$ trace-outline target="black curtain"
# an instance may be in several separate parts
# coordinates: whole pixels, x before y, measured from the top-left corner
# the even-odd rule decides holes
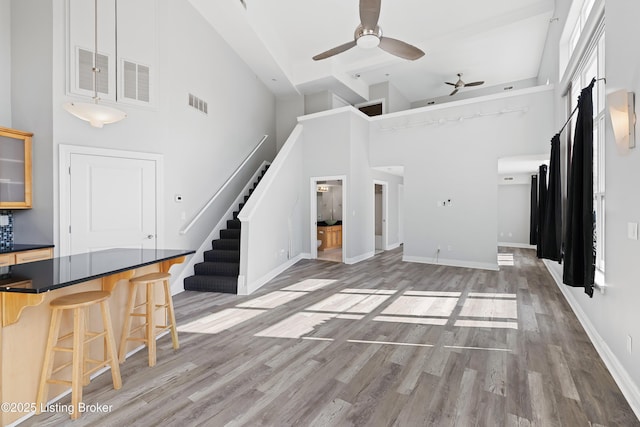
[[[585,292],[592,298],[594,281],[595,263],[593,189],[593,115],[592,90],[595,80],[588,86],[582,90],[578,102],[578,112],[570,171],[567,208],[567,226],[566,231],[563,276],[563,282],[567,285],[575,287],[584,287]]]
[[[537,247],[537,257],[542,259],[544,227],[547,198],[547,165],[540,165],[539,169],[538,178],[538,224]]]
[[[562,221],[560,161],[560,135],[556,134],[551,141],[551,152],[548,173],[548,188],[546,198],[546,204],[541,236],[542,247],[541,257],[560,262],[561,260],[562,230]]]
[[[538,187],[537,182],[538,180],[537,175],[532,175],[531,180],[530,212],[530,245],[536,245],[538,240],[538,215],[537,217],[538,209],[538,200],[537,196],[538,192]]]

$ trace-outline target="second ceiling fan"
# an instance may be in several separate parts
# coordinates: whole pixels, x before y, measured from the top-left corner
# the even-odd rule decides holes
[[[454,86],[454,88],[453,92],[451,92],[449,96],[452,96],[456,94],[461,88],[465,87],[478,86],[484,84],[484,81],[478,81],[469,83],[465,83],[461,78],[462,77],[462,73],[458,73],[457,75],[459,80],[455,83],[448,82],[444,82],[449,85]]]
[[[402,41],[387,37],[382,37],[382,31],[378,23],[381,6],[381,0],[360,0],[359,10],[361,23],[356,29],[354,35],[354,40],[336,47],[313,57],[315,61],[325,59],[343,52],[356,46],[367,48],[379,47],[383,50],[393,55],[410,60],[416,60],[423,56],[424,52],[418,48]]]

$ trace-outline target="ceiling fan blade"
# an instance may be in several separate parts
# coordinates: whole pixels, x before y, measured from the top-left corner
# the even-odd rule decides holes
[[[454,84],[456,83],[446,82],[444,83],[452,86],[456,86],[456,84]]]
[[[385,51],[393,55],[409,60],[415,60],[425,55],[423,51],[416,47],[402,41],[395,39],[387,37],[381,37],[379,47]]]
[[[457,87],[449,96],[451,96],[455,95],[458,91]]]
[[[360,0],[360,17],[361,23],[365,29],[375,29],[377,25],[380,13],[381,5],[381,0]]]
[[[327,51],[317,55],[311,58],[316,61],[328,58],[335,55],[343,52],[357,45],[355,40],[349,42],[333,48]]]
[[[465,87],[472,86],[478,86],[484,84],[484,81],[476,81],[478,82],[467,83],[466,82]]]

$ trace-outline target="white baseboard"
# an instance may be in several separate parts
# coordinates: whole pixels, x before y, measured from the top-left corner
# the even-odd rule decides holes
[[[511,247],[529,249],[536,249],[538,245],[534,245],[522,243],[502,242],[498,242],[498,246],[501,247]]]
[[[400,242],[395,242],[397,243],[388,244],[385,250],[392,250],[397,248],[401,246]]]
[[[371,251],[352,258],[345,258],[345,264],[349,264],[349,265],[358,263],[374,256],[375,255],[375,251]]]
[[[595,348],[610,372],[635,414],[640,420],[640,390],[636,384],[630,379],[631,377],[599,333],[589,318],[582,309],[576,300],[574,296],[563,283],[561,274],[560,265],[553,261],[543,259],[544,264],[572,309],[574,313],[585,330]]]
[[[436,263],[436,258],[430,258],[410,256],[403,256],[403,261],[409,262],[438,265],[442,265],[446,266],[468,268],[488,270],[497,271],[499,270],[497,263],[485,263],[468,261],[449,259],[438,259]]]
[[[238,295],[248,295],[254,292],[268,282],[292,266],[299,261],[304,258],[302,253],[295,257],[290,259],[284,263],[278,266],[269,272],[258,279],[250,283],[246,283],[241,290],[241,284],[239,279]],[[247,279],[241,275],[243,282]]]

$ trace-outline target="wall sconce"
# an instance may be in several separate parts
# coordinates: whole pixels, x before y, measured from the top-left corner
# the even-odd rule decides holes
[[[635,93],[624,90],[620,90],[607,95],[607,101],[616,143],[619,147],[631,148],[635,148],[635,125],[636,121],[635,108]]]

